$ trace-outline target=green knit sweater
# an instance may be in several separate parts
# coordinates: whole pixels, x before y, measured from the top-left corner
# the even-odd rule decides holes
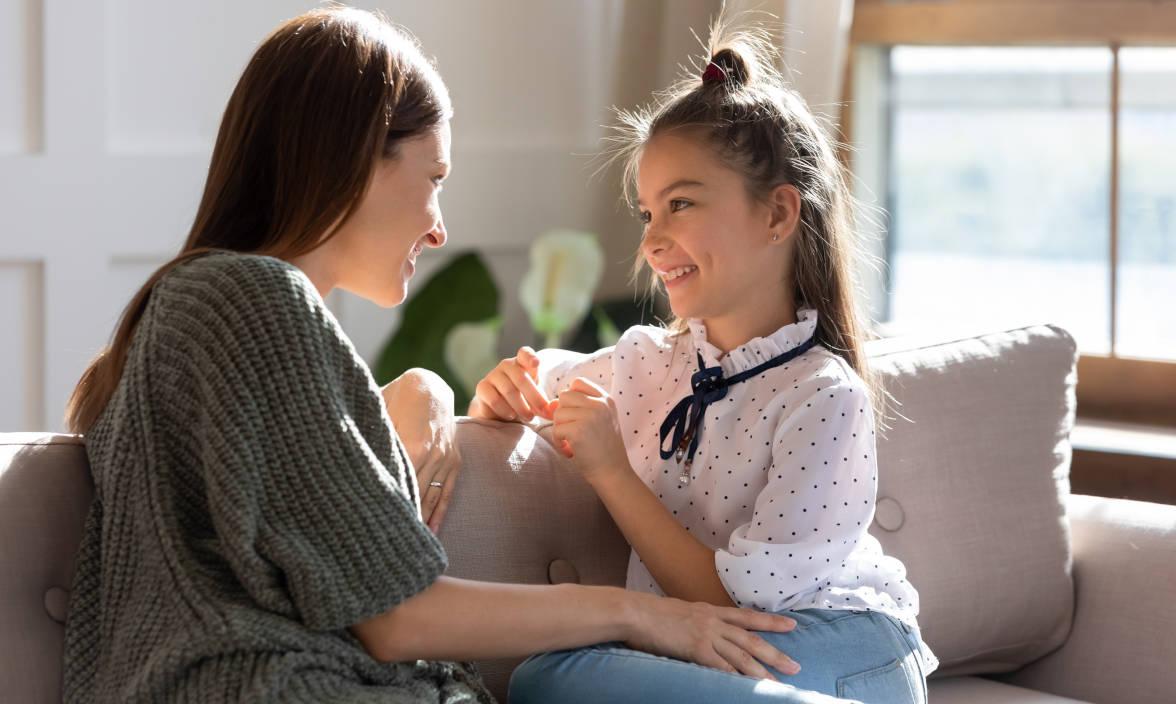
[[[346,627],[391,608],[430,585],[446,566],[444,550],[421,520],[415,476],[369,371],[309,280],[296,266],[268,257],[217,252],[180,265],[158,281],[135,332],[122,380],[85,442],[96,488],[78,559],[66,630],[64,686],[66,702],[492,702],[470,666],[444,662],[380,663],[372,659]]]

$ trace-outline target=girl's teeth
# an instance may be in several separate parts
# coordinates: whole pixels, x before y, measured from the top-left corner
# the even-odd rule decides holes
[[[673,280],[679,277],[697,270],[698,267],[692,266],[678,268],[665,273],[663,276],[664,280],[669,281]]]

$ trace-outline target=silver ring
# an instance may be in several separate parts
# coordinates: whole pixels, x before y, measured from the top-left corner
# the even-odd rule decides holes
[[[444,486],[443,482],[437,481],[430,481],[428,486],[433,487],[440,488]]]

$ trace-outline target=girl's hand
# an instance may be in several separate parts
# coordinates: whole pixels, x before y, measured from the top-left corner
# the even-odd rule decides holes
[[[603,388],[586,378],[579,377],[574,379],[567,390],[561,392],[555,404],[553,432],[557,447],[574,462],[585,478],[591,481],[610,472],[631,470],[622,438],[615,402]]]
[[[422,518],[434,533],[438,532],[446,514],[462,462],[455,440],[454,397],[452,390],[436,373],[421,369],[412,369],[384,387],[382,393],[390,417],[397,433],[415,469],[420,490]]]
[[[693,603],[631,591],[636,606],[633,616],[633,633],[624,640],[627,646],[647,652],[692,662],[724,671],[764,679],[776,680],[763,665],[767,664],[785,674],[794,675],[800,671],[800,665],[751,631],[790,632],[795,628],[796,622],[788,617],[745,609],[715,606],[701,602]]]
[[[475,396],[467,413],[472,417],[504,421],[517,421],[530,422],[536,416],[551,420],[550,403],[537,384],[539,359],[531,348],[525,346],[520,349],[515,357],[503,360],[484,378],[476,385]]]

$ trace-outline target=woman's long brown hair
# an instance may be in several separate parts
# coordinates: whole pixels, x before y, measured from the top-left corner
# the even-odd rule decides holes
[[[263,254],[287,259],[305,254],[327,241],[354,212],[365,193],[379,158],[395,158],[400,141],[419,135],[449,119],[452,111],[445,86],[412,37],[375,14],[345,7],[319,8],[284,22],[265,39],[249,61],[227,105],[213,151],[203,195],[187,240],[177,256],[154,273],[125,308],[111,341],[87,367],[66,405],[66,423],[73,433],[87,433],[109,402],[121,377],[133,335],[156,283],[176,266],[196,256],[218,250]]]

